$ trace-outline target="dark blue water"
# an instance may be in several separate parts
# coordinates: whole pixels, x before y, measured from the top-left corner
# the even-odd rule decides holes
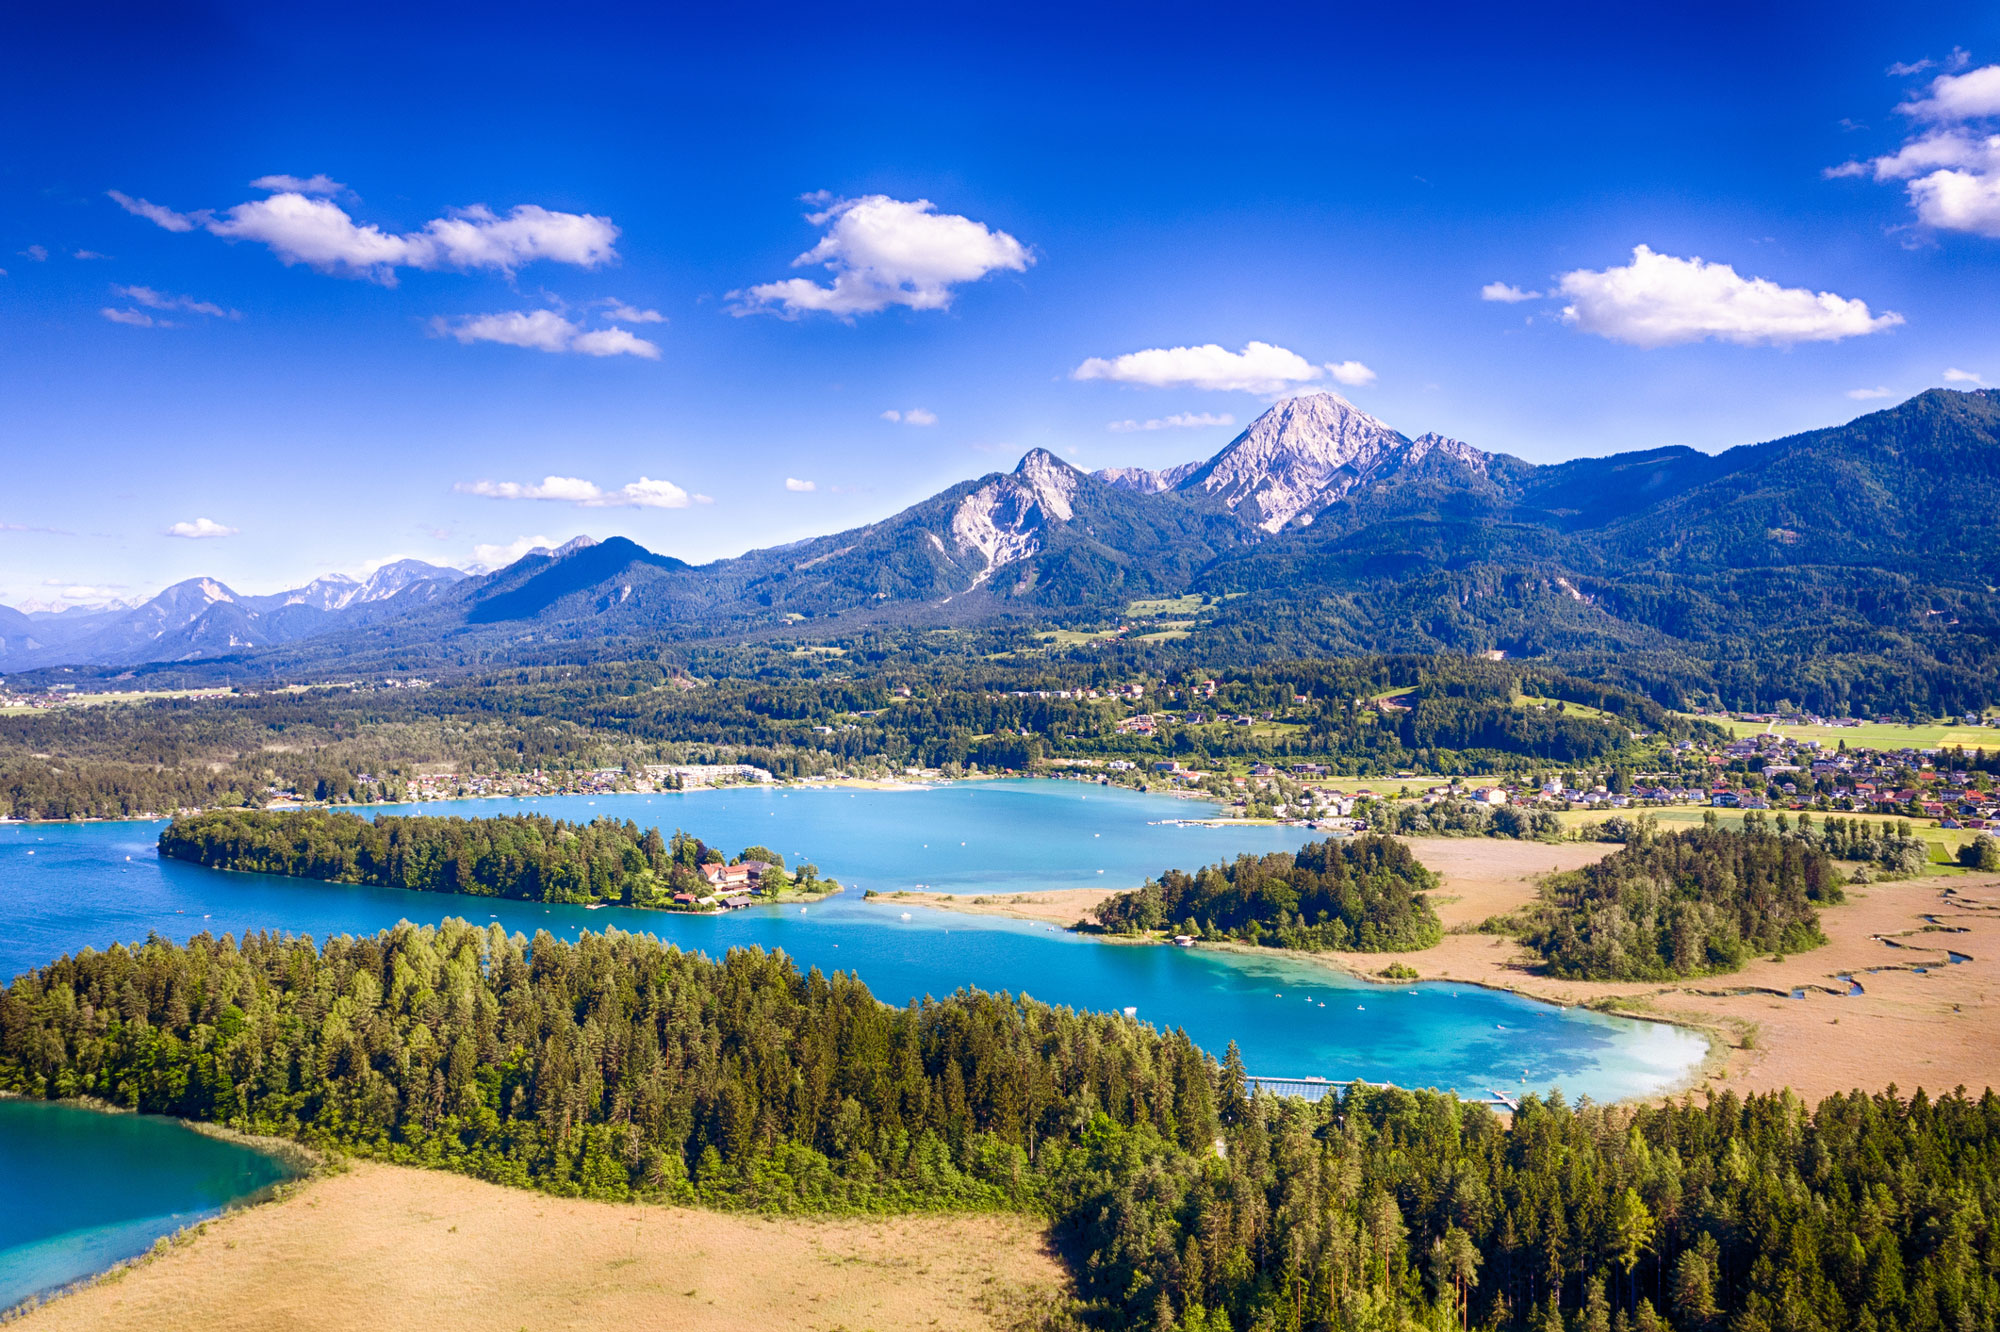
[[[271,1156],[195,1132],[174,1121],[148,1117],[99,1113],[70,1105],[0,1100],[0,1310],[144,1253],[154,1241],[286,1178],[289,1171]]]
[[[10,825],[0,829],[0,976],[10,976],[69,951],[146,937],[277,929],[322,938],[457,915],[528,934],[544,928],[563,938],[608,927],[645,932],[712,955],[746,944],[782,950],[803,965],[857,973],[879,998],[895,1004],[972,985],[1105,1012],[1133,1007],[1142,1020],[1186,1031],[1217,1054],[1236,1040],[1252,1073],[1387,1081],[1480,1094],[1555,1088],[1604,1100],[1654,1092],[1680,1079],[1704,1053],[1701,1038],[1675,1028],[1536,1003],[1502,993],[1455,985],[1377,986],[1295,959],[1099,942],[1045,925],[862,900],[860,890],[918,888],[960,893],[1133,886],[1171,866],[1189,868],[1242,853],[1294,848],[1311,834],[1291,827],[1177,827],[1167,821],[1208,812],[1205,805],[1070,782],[1012,781],[884,791],[734,788],[677,795],[488,800],[404,807],[425,812],[477,815],[529,810],[577,820],[606,815],[693,833],[731,852],[759,842],[842,880],[849,892],[810,907],[760,907],[719,916],[539,905],[225,873],[156,858],[158,824]]]

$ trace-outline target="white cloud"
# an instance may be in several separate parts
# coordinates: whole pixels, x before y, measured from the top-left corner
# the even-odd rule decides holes
[[[2000,65],[1990,65],[1961,75],[1942,75],[1931,82],[1929,96],[1904,103],[1896,110],[1913,118],[1937,122],[1955,122],[2000,115]]]
[[[614,491],[605,491],[595,483],[581,478],[550,475],[537,482],[528,483],[484,480],[458,484],[453,488],[461,493],[506,500],[529,500],[563,502],[586,508],[609,508],[618,507],[675,509],[687,507],[691,502],[710,502],[704,497],[695,497],[673,482],[643,477]]]
[[[1230,426],[1235,424],[1235,418],[1229,413],[1214,414],[1205,413],[1176,413],[1166,417],[1141,421],[1130,419],[1107,423],[1107,429],[1113,432],[1122,433],[1168,429]]]
[[[2000,136],[1972,126],[1977,122],[2000,120],[2000,65],[1991,65],[1962,74],[1945,74],[1931,81],[1929,95],[1901,104],[1896,110],[1931,127],[1906,141],[1896,152],[1827,168],[1826,175],[1837,178],[1870,176],[1878,182],[1901,181],[1920,224],[1937,230],[1962,232],[2000,239]]]
[[[475,544],[472,549],[472,572],[487,572],[508,566],[535,549],[552,549],[560,543],[544,535],[518,537],[511,542],[492,544]]]
[[[880,414],[882,419],[912,426],[927,426],[936,424],[938,418],[935,413],[923,408],[913,408],[906,411],[899,411],[894,409],[886,410]]]
[[[142,306],[163,311],[183,311],[221,318],[240,319],[240,313],[225,309],[211,302],[201,301],[186,295],[176,296],[138,285],[127,286],[114,284],[112,290]]]
[[[1349,387],[1363,387],[1376,381],[1378,377],[1374,371],[1359,361],[1351,360],[1339,363],[1329,363],[1324,367],[1336,382]]]
[[[1968,383],[1979,384],[1983,383],[1982,375],[1957,368],[1947,368],[1942,375],[1946,383]]]
[[[657,345],[620,328],[585,331],[582,327],[550,309],[528,312],[513,311],[462,317],[456,320],[434,319],[431,327],[436,334],[448,334],[467,346],[475,342],[490,342],[554,353],[575,352],[598,357],[630,355],[657,360],[660,354]]]
[[[228,537],[238,534],[238,529],[226,526],[206,517],[200,517],[189,521],[176,522],[164,530],[166,535],[189,539],[208,539]]]
[[[1541,298],[1545,294],[1540,291],[1531,291],[1500,281],[1486,283],[1480,290],[1481,301],[1508,303],[1518,303]]]
[[[250,182],[252,188],[269,191],[331,196],[346,192],[347,187],[322,173],[304,178],[281,173],[262,176]]]
[[[643,324],[666,323],[668,318],[656,310],[645,308],[636,308],[613,298],[602,303],[605,307],[604,317],[614,322]]]
[[[651,360],[660,359],[659,347],[650,341],[640,338],[623,328],[613,327],[579,334],[572,340],[571,349],[584,354],[599,357],[622,355],[632,355]]]
[[[1180,387],[1265,394],[1277,393],[1319,378],[1323,371],[1295,352],[1267,343],[1251,340],[1241,352],[1231,352],[1216,344],[1147,349],[1110,358],[1088,358],[1071,373],[1075,380],[1105,380],[1159,388]]]
[[[158,320],[141,310],[105,307],[100,310],[102,317],[114,323],[135,327],[151,328],[156,327],[172,327],[172,323]]]
[[[78,249],[72,253],[75,259],[86,261],[111,259],[111,255],[87,249]]]
[[[1851,389],[1847,391],[1845,396],[1853,400],[1862,401],[1886,398],[1892,395],[1892,390],[1885,386],[1880,387]]]
[[[1928,57],[1914,62],[1895,62],[1888,66],[1885,72],[1889,77],[1906,77],[1921,73],[1935,66],[1936,62]]]
[[[26,257],[35,262],[45,262],[48,256],[48,251],[44,246],[37,244],[31,244],[19,253],[22,257]]]
[[[518,266],[541,259],[592,269],[615,258],[614,243],[620,230],[605,217],[551,211],[536,205],[518,205],[503,219],[481,204],[429,222],[421,235],[408,238],[418,255],[414,267],[488,268],[511,273]]]
[[[784,483],[785,489],[790,492],[801,493],[817,491],[817,482],[790,477],[786,477]]]
[[[814,225],[828,228],[819,243],[793,261],[793,267],[821,265],[833,275],[829,286],[801,277],[766,283],[731,293],[737,315],[772,309],[789,316],[822,311],[845,318],[898,305],[920,310],[949,308],[953,287],[1001,270],[1023,271],[1035,261],[1029,250],[1012,236],[959,215],[939,214],[929,200],[899,201],[880,194],[850,200],[812,199],[828,206],[807,218]]]
[[[1904,323],[1902,316],[1889,311],[1875,316],[1863,301],[1739,276],[1730,265],[1658,254],[1639,244],[1628,266],[1598,271],[1579,269],[1563,275],[1559,290],[1572,301],[1562,312],[1563,319],[1584,331],[1640,347],[1653,348],[1714,338],[1743,345],[1833,341],[1877,332]]]
[[[129,196],[118,190],[111,190],[106,193],[129,213],[146,219],[171,232],[182,233],[192,231],[202,219],[199,215],[184,214],[141,198]]]
[[[324,196],[345,188],[323,176],[305,178],[267,176],[254,183],[279,192],[234,206],[218,214],[210,210],[183,213],[114,191],[108,192],[122,207],[171,231],[188,232],[199,226],[225,239],[254,241],[266,245],[286,264],[303,263],[325,272],[364,277],[393,286],[397,268],[491,270],[510,274],[523,265],[542,259],[591,269],[615,260],[619,229],[606,217],[549,210],[533,204],[516,206],[503,217],[483,204],[455,210],[412,233],[394,233],[373,224],[357,223],[344,208]]]

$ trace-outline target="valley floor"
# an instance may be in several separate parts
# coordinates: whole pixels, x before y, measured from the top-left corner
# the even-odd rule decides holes
[[[231,1214],[165,1252],[31,1312],[16,1325],[25,1332],[177,1328],[296,1332],[366,1327],[387,1332],[447,1332],[514,1328],[702,1332],[755,1327],[761,1332],[818,1332],[839,1328],[964,1330],[1007,1328],[1063,1293],[1065,1275],[1039,1227],[1025,1217],[936,1215],[841,1220],[770,1219],[665,1207],[562,1199],[437,1172],[358,1161],[342,1172],[313,1179],[279,1201]]]
[[[1398,962],[1415,969],[1420,979],[1474,983],[1566,1005],[1592,1003],[1711,1032],[1712,1054],[1695,1078],[1696,1087],[1744,1092],[1791,1088],[1809,1102],[1835,1092],[1896,1086],[1905,1094],[2000,1087],[2000,876],[1954,874],[1849,887],[1846,902],[1820,912],[1829,945],[1777,961],[1762,957],[1731,975],[1676,982],[1573,982],[1542,977],[1513,938],[1450,932],[1436,948],[1414,953],[1300,953],[1294,955],[1367,978]],[[1412,838],[1411,848],[1443,881],[1432,899],[1447,930],[1464,930],[1530,902],[1539,876],[1588,864],[1615,849],[1610,845]],[[973,913],[1004,915],[1068,925],[1088,916],[1110,893],[1085,888],[972,899],[937,893],[875,899],[887,908],[900,900]],[[1842,975],[1852,975],[1865,992],[1849,996]]]

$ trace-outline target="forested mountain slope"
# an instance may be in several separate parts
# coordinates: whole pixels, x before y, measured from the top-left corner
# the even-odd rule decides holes
[[[232,598],[161,633],[150,660],[216,659],[223,676],[410,669],[648,650],[648,646],[774,632],[818,634],[870,625],[965,626],[1102,623],[1134,599],[1202,592],[1224,603],[1204,627],[1203,649],[1238,658],[1337,652],[1441,650],[1555,657],[1661,694],[1737,678],[1831,711],[1891,676],[1954,708],[1995,694],[2000,578],[2000,393],[1935,391],[1840,426],[1710,456],[1671,448],[1540,466],[1430,435],[1409,439],[1330,393],[1280,402],[1207,463],[1153,474],[1126,469],[1091,476],[1038,449],[1011,471],[969,480],[873,525],[696,567],[618,539],[538,553],[485,577],[418,582],[389,597],[328,611],[304,603],[255,613],[268,626],[282,613],[311,619],[276,636],[237,627],[249,599]],[[111,666],[149,659],[126,641],[114,655],[66,658]],[[41,651],[0,659],[16,668],[63,659]]]

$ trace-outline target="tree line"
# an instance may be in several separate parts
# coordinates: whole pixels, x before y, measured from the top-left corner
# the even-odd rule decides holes
[[[808,1212],[966,1208],[1017,1209],[1051,1218],[1075,1276],[1080,1319],[1094,1326],[1229,1332],[1478,1326],[1537,1332],[1951,1332],[2000,1326],[2000,1098],[1853,1093],[1806,1106],[1788,1092],[1618,1108],[1528,1097],[1510,1122],[1446,1094],[1358,1086],[1315,1103],[1246,1092],[1240,1058],[1212,1059],[1175,1032],[975,991],[890,1009],[851,976],[801,972],[783,956],[739,949],[718,962],[621,932],[529,940],[455,921],[326,942],[258,935],[85,951],[19,977],[0,996],[0,1088],[33,1097],[79,1096],[568,1195]]]

